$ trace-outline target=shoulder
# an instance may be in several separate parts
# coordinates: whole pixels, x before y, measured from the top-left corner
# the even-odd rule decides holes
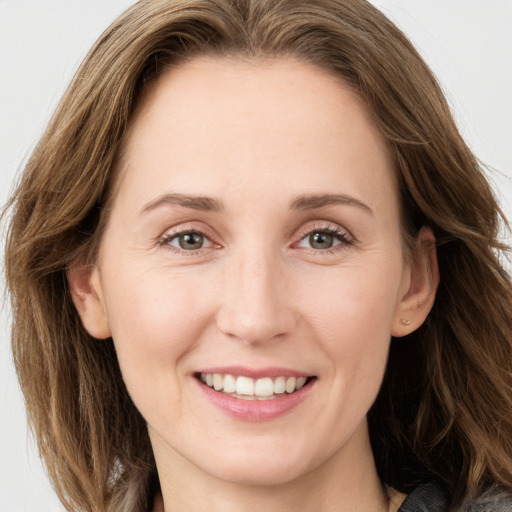
[[[448,495],[445,492],[441,486],[435,483],[427,483],[419,486],[408,495],[397,512],[447,512],[449,501]]]
[[[498,489],[496,490],[492,490],[485,493],[475,500],[468,503],[461,510],[461,512],[512,512],[512,494],[505,490]]]
[[[421,485],[410,493],[404,501],[398,512],[449,512],[449,496],[440,485],[433,483]],[[512,512],[512,494],[506,490],[498,489],[494,489],[486,492],[474,500],[467,502],[457,509],[450,512]]]

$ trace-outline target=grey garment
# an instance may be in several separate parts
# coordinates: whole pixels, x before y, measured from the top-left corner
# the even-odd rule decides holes
[[[496,490],[484,494],[475,501],[468,504],[463,508],[462,512],[512,512],[512,495],[506,491],[502,490]]]
[[[449,499],[442,487],[434,483],[421,485],[408,495],[397,512],[449,512]],[[495,490],[485,493],[474,501],[467,502],[454,512],[512,512],[512,495],[506,491],[498,490]]]
[[[434,483],[430,483],[428,484],[421,485],[409,494],[407,496],[398,511],[399,512],[447,512],[449,500],[442,487]]]

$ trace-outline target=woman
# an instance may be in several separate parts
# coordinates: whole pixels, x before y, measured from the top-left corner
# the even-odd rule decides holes
[[[429,510],[509,510],[512,483],[511,306],[511,281],[499,261],[499,209],[476,160],[460,137],[435,79],[405,37],[377,9],[362,1],[140,1],[110,27],[85,60],[27,166],[11,204],[13,215],[7,246],[7,276],[14,308],[13,346],[16,364],[41,451],[60,497],[69,510],[254,510]]]

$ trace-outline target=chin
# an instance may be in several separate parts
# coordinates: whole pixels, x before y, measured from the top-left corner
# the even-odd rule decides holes
[[[231,446],[218,451],[216,455],[210,453],[208,457],[200,460],[197,465],[203,471],[218,479],[240,485],[268,486],[283,485],[299,478],[322,463],[318,459],[318,454],[313,460],[310,448],[306,451],[302,450],[297,446],[293,449],[283,440],[276,447],[276,443],[261,443],[255,442],[251,445],[243,448]]]
[[[246,460],[237,462],[227,466],[212,468],[211,475],[221,480],[244,486],[256,486],[263,487],[284,485],[297,479],[307,472],[307,468],[303,465],[292,464],[288,461],[283,461],[273,460],[265,462],[260,461],[253,463],[250,457]]]

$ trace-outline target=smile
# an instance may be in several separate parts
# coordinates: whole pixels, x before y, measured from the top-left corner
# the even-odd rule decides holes
[[[198,378],[210,388],[214,390],[242,400],[270,400],[294,393],[305,386],[311,378],[290,376],[265,377],[254,379],[247,376],[236,376],[231,374],[209,373],[201,373]]]
[[[217,409],[239,420],[257,422],[271,420],[292,412],[312,394],[318,380],[318,376],[309,376],[301,372],[285,368],[271,367],[257,369],[253,368],[229,366],[225,367],[205,368],[192,375],[203,397]]]

